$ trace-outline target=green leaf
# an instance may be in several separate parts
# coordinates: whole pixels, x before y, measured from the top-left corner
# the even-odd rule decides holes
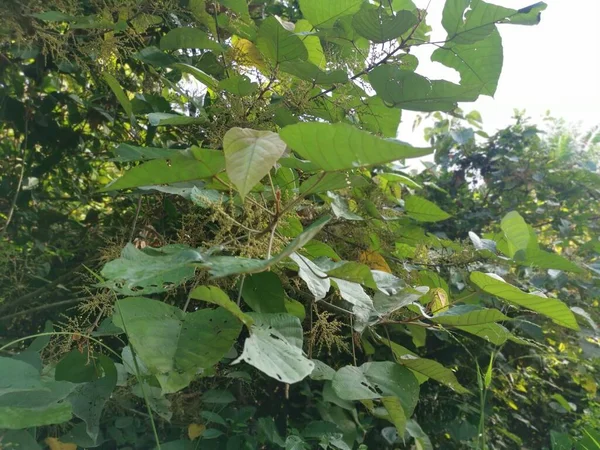
[[[160,49],[165,50],[190,49],[206,49],[218,51],[222,51],[223,47],[217,42],[209,38],[207,34],[198,28],[185,27],[181,28],[176,28],[171,30],[160,39]]]
[[[129,98],[117,80],[114,76],[107,72],[103,72],[102,76],[113,92],[117,98],[122,107],[127,114],[129,116],[130,120],[134,120],[133,108],[131,102]]]
[[[193,147],[189,150],[174,152],[173,157],[162,159],[154,159],[129,169],[121,178],[102,188],[102,192],[113,190],[128,189],[143,186],[148,186],[198,180],[211,177],[222,171],[225,167],[225,159],[223,152]]]
[[[97,377],[97,369],[95,365],[95,361],[89,359],[88,355],[81,352],[77,349],[74,349],[59,361],[55,369],[55,381],[68,381],[74,383],[82,383],[91,381]]]
[[[301,19],[296,22],[295,25],[294,31],[300,38],[307,50],[308,56],[307,60],[323,70],[326,67],[327,61],[324,54],[320,39],[318,36],[313,35],[313,27],[307,20]]]
[[[361,331],[369,320],[369,318],[375,311],[372,301],[360,284],[340,279],[332,278],[330,279],[340,291],[340,296],[346,301],[352,305],[352,311],[356,318],[355,328]]]
[[[381,400],[384,407],[387,412],[388,416],[388,420],[393,423],[397,431],[399,436],[403,436],[405,432],[406,428],[406,423],[407,417],[402,406],[400,399],[396,397],[383,397]]]
[[[206,119],[202,117],[192,117],[178,114],[166,113],[148,113],[148,119],[151,125],[156,126],[167,126],[174,125],[172,126],[188,125],[204,123],[206,122]]]
[[[247,305],[251,307],[253,311],[260,313],[280,313],[286,311],[284,299],[285,295],[283,287],[279,278],[274,272],[263,272],[256,274],[250,275],[245,278],[242,290],[242,297]]]
[[[131,242],[122,250],[121,257],[106,264],[100,274],[107,280],[100,285],[110,288],[122,295],[140,295],[164,292],[176,287],[194,276],[195,266],[191,263],[202,260],[202,256],[198,251],[179,245],[166,246],[160,249],[153,249],[157,254],[151,255],[137,248]]]
[[[46,11],[39,13],[31,14],[32,17],[48,22],[72,22],[76,20],[76,18],[72,16],[63,13],[59,11]]]
[[[286,61],[301,60],[305,60],[309,57],[307,50],[300,38],[295,34],[285,29],[279,21],[273,16],[268,16],[261,24],[259,28],[256,40],[256,46],[266,59],[270,60],[275,65]]]
[[[330,220],[331,216],[324,216],[314,222],[284,248],[282,252],[270,259],[266,260],[261,260],[237,257],[225,256],[218,256],[207,258],[207,262],[202,265],[209,269],[211,274],[216,278],[237,274],[246,273],[258,273],[264,271],[288,257],[313,239],[319,232]]]
[[[134,146],[129,144],[121,143],[113,151],[115,154],[115,160],[121,162],[144,161],[156,159],[166,159],[177,155],[180,150],[175,149],[171,149],[148,147],[144,147]]]
[[[310,374],[314,368],[314,363],[302,354],[302,327],[298,318],[287,314],[255,314],[251,314],[255,322],[251,329],[251,335],[245,340],[243,354],[233,363],[235,364],[244,361],[253,366],[267,375],[282,382],[292,384],[300,381]]]
[[[62,423],[70,420],[72,409],[70,403],[63,401],[73,390],[77,385],[64,381],[59,381],[41,376],[37,369],[23,361],[5,357],[0,357],[0,429],[21,429],[38,426]]]
[[[364,177],[357,175],[350,175],[346,173],[338,172],[328,172],[324,174],[323,173],[314,175],[301,183],[299,190],[300,194],[306,195],[330,191],[334,191],[347,188],[350,186],[360,188],[368,185],[369,183]]]
[[[374,96],[368,98],[355,107],[362,126],[365,130],[372,132],[383,137],[396,138],[400,122],[402,113],[402,109],[387,106],[379,96]]]
[[[140,297],[124,299],[117,302],[113,319],[115,325],[126,331],[130,344],[149,371],[157,377],[164,393],[173,393],[187,386],[196,375],[199,369],[208,369],[217,363],[230,349],[240,333],[241,324],[232,318],[231,314],[223,308],[213,309],[204,309],[190,313],[185,313],[177,308],[155,300]]]
[[[153,46],[151,46],[143,49],[133,55],[133,57],[145,63],[158,67],[167,67],[173,65],[177,62],[177,59],[170,55]]]
[[[172,67],[181,71],[181,72],[190,74],[199,81],[208,87],[214,90],[218,89],[219,82],[215,78],[201,70],[193,66],[187,64],[181,63],[172,64]]]
[[[248,6],[247,0],[218,0],[218,2],[244,18],[249,17]]]
[[[446,220],[451,216],[436,205],[423,197],[412,195],[404,198],[404,208],[407,214],[414,219],[423,222],[436,222]]]
[[[15,430],[13,431],[9,431],[3,432],[2,441],[3,444],[7,450],[42,450],[42,447],[37,443],[35,438],[26,430]]]
[[[469,276],[472,282],[485,292],[495,296],[506,301],[537,312],[548,317],[558,324],[565,327],[575,330],[580,330],[576,320],[572,312],[564,303],[557,299],[542,297],[537,295],[526,293],[515,287],[507,283],[499,277],[491,274],[487,274],[480,272],[474,272]]]
[[[359,400],[376,399],[384,397],[395,397],[399,398],[406,415],[411,416],[419,397],[419,383],[413,374],[406,368],[394,362],[386,361],[384,362],[368,362],[359,367],[351,366],[346,366],[337,371],[332,381],[332,385],[335,392],[341,399],[353,401]]]
[[[73,392],[69,395],[68,399],[72,406],[73,414],[83,420],[86,424],[86,431],[88,435],[93,441],[97,441],[100,431],[100,421],[102,412],[106,403],[110,397],[117,383],[117,371],[114,363],[106,355],[99,355],[96,362],[103,370],[104,376],[94,381],[78,385]]]
[[[328,85],[342,83],[346,83],[348,80],[348,76],[346,71],[342,70],[322,71],[317,65],[307,61],[285,61],[280,66],[281,70],[306,81],[312,82],[316,85]]]
[[[308,20],[314,27],[332,27],[337,19],[343,16],[353,14],[357,12],[363,3],[363,0],[330,0],[326,1],[316,0],[299,0],[299,5],[304,18]]]
[[[553,269],[576,273],[585,273],[585,271],[580,267],[559,254],[548,252],[538,248],[534,248],[528,247],[523,255],[523,253],[515,255],[515,262],[518,264],[528,266],[532,266],[545,269]]]
[[[392,351],[395,357],[397,362],[407,367],[415,373],[420,384],[430,378],[454,390],[459,393],[469,393],[468,389],[464,388],[458,381],[453,371],[445,367],[437,361],[420,357],[406,348],[387,339],[377,336],[378,340],[389,347]]]
[[[433,53],[431,59],[459,72],[460,76],[461,95],[465,101],[475,101],[480,94],[493,96],[496,91],[503,64],[503,57],[501,37],[495,28],[486,38],[473,43],[463,44],[450,42],[443,46],[436,49]]]
[[[469,305],[460,305],[454,307],[443,313],[437,315],[430,319],[434,322],[442,325],[459,326],[481,325],[509,320],[511,319],[506,316],[500,311],[496,309],[489,309],[481,308]]]
[[[358,34],[376,43],[383,43],[398,38],[418,23],[417,17],[411,12],[406,10],[402,10],[393,15],[389,15],[383,6],[378,8],[363,8],[353,16],[352,25]]]
[[[496,323],[484,323],[484,324],[461,326],[456,326],[456,328],[479,337],[495,345],[499,346],[505,343],[510,338],[511,334],[505,327]]]
[[[450,0],[445,3],[443,13],[442,24],[449,35],[447,39],[459,43],[472,43],[484,39],[497,29],[495,24],[502,22],[529,25],[537,24],[539,17],[539,12],[546,8],[546,3],[540,2],[517,11],[513,9],[492,4],[479,0]]]
[[[375,165],[402,159],[423,156],[430,153],[431,149],[413,147],[395,140],[385,140],[347,124],[341,123],[334,124],[311,122],[286,126],[280,133],[281,137],[290,148],[325,171],[332,171],[345,170]]]
[[[248,95],[254,92],[259,88],[258,83],[251,82],[251,80],[247,76],[243,75],[236,75],[220,81],[218,87],[223,90],[235,95],[244,96]]]
[[[327,270],[327,275],[344,280],[358,283],[370,288],[375,289],[377,288],[370,268],[364,264],[352,261],[342,261],[344,262],[337,263],[331,268]]]
[[[242,311],[236,303],[229,299],[226,293],[217,287],[213,286],[201,286],[195,288],[190,294],[190,298],[203,301],[221,306],[232,314],[248,327],[250,327],[253,323],[253,319],[247,314]]]
[[[269,131],[259,131],[251,129],[234,127],[227,131],[224,137],[223,142],[227,173],[231,181],[235,185],[243,199],[247,194],[262,178],[266,176],[277,161],[284,153],[286,146],[276,133]]]

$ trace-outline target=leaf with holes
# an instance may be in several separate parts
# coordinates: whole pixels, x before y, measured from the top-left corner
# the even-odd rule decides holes
[[[213,309],[204,309],[190,313],[185,313],[180,309],[155,300],[139,297],[120,300],[116,304],[113,320],[116,326],[124,330],[136,354],[152,374],[156,376],[165,394],[176,392],[187,386],[201,369],[207,369],[213,366],[228,352],[239,335],[242,324],[223,308]]]
[[[138,249],[132,244],[128,244],[122,251],[121,257],[106,264],[100,274],[107,280],[99,285],[109,288],[122,295],[144,295],[163,292],[173,289],[194,276],[195,270],[194,262],[202,261],[203,257],[198,251],[181,245],[172,245],[163,247],[159,249],[152,249],[152,254]]]
[[[245,340],[243,353],[233,364],[244,361],[271,377],[285,383],[297,383],[312,373],[315,364],[303,355],[301,346],[302,342],[302,328],[298,318],[285,314],[270,315],[258,314],[252,314],[255,323],[252,327],[250,336]]]
[[[276,133],[236,127],[231,129],[225,134],[223,142],[227,173],[231,181],[235,185],[243,199],[260,180],[267,175],[272,167],[283,154],[286,146]]]

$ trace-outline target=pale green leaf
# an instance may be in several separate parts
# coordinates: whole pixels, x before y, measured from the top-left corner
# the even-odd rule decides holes
[[[233,127],[224,136],[223,143],[227,173],[231,181],[235,185],[243,199],[247,194],[262,178],[266,176],[277,161],[284,153],[286,146],[276,133],[269,131],[258,131],[252,129]]]
[[[120,178],[106,186],[101,191],[103,192],[122,189],[129,189],[137,187],[192,181],[211,177],[222,171],[225,167],[225,160],[223,152],[193,147],[189,150],[177,151],[170,158],[154,159],[143,163],[130,169]]]
[[[341,123],[334,124],[311,122],[286,126],[280,133],[281,137],[289,147],[303,157],[308,159],[323,170],[328,171],[344,170],[375,165],[402,159],[423,156],[430,153],[432,149],[424,148],[416,148],[395,140],[385,140],[347,124]]]
[[[303,355],[301,346],[302,328],[299,321],[296,317],[286,314],[268,315],[252,314],[255,324],[251,329],[251,335],[245,340],[243,353],[233,364],[244,361],[271,377],[282,382],[292,384],[300,381],[312,373],[315,364]]]
[[[301,19],[296,22],[294,31],[300,38],[307,50],[308,56],[307,60],[322,69],[325,69],[327,63],[319,37],[312,34],[313,32],[313,27],[307,20]]]
[[[307,61],[285,61],[280,66],[281,70],[306,81],[312,82],[316,85],[329,85],[342,83],[346,83],[348,80],[348,76],[346,71],[342,70],[322,71],[319,67],[312,63]]]
[[[491,309],[481,308],[469,305],[461,305],[450,308],[448,311],[437,315],[430,319],[434,322],[442,325],[461,326],[480,325],[510,320],[510,318],[506,316],[500,311],[496,309]]]
[[[232,314],[248,327],[250,327],[253,323],[253,319],[247,314],[241,311],[240,307],[228,297],[226,293],[216,286],[198,286],[190,294],[190,298],[203,301],[221,306]]]
[[[396,397],[382,397],[381,401],[388,415],[388,420],[393,423],[397,431],[399,436],[403,436],[405,432],[406,426],[406,421],[407,417],[401,403],[400,399]]]
[[[548,317],[558,324],[576,330],[580,330],[577,322],[571,310],[562,301],[552,298],[547,298],[532,294],[526,293],[502,280],[501,278],[480,272],[473,272],[470,277],[471,281],[485,292],[506,301],[537,312]]]
[[[298,266],[298,274],[305,282],[309,290],[313,295],[316,301],[324,298],[329,291],[331,286],[331,281],[325,272],[324,272],[315,264],[307,258],[294,252],[290,257]]]
[[[177,155],[180,150],[172,149],[149,147],[144,147],[134,146],[129,144],[121,143],[113,151],[115,155],[115,160],[121,162],[144,161],[156,159],[166,159]]]
[[[154,126],[172,126],[189,125],[205,123],[206,119],[202,117],[192,117],[178,114],[168,113],[149,113],[148,116],[149,123]]]
[[[511,334],[506,328],[499,324],[495,323],[485,323],[481,324],[464,326],[454,326],[458,329],[479,337],[495,345],[499,346],[505,343],[509,338]]]
[[[190,313],[185,313],[180,309],[159,301],[140,297],[119,300],[116,305],[113,320],[115,325],[126,331],[130,343],[137,355],[151,373],[155,375],[165,393],[173,393],[186,387],[200,369],[208,369],[217,363],[230,349],[240,333],[241,325],[229,312],[222,308],[214,309],[203,309]]]
[[[404,201],[404,208],[407,214],[414,219],[423,222],[436,222],[446,220],[451,216],[436,205],[430,201],[420,196],[413,195],[405,198]]]

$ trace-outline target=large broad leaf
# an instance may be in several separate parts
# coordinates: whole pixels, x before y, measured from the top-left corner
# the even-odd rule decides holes
[[[476,100],[480,92],[472,87],[466,87],[443,80],[431,80],[395,64],[382,64],[371,71],[368,77],[373,88],[381,99],[387,104],[405,109],[417,111],[450,111],[456,108],[457,102],[466,102]]]
[[[314,27],[329,27],[333,26],[336,20],[343,16],[352,14],[358,11],[364,0],[330,0],[326,1],[318,0],[300,0],[299,5],[304,18],[308,20]]]
[[[162,50],[193,49],[208,49],[218,51],[222,51],[223,49],[219,43],[209,38],[205,32],[197,28],[184,27],[170,30],[167,34],[163,36],[160,42],[160,46]]]
[[[386,345],[392,350],[397,362],[409,368],[415,375],[420,383],[425,381],[430,378],[443,384],[460,393],[470,392],[460,384],[456,378],[453,371],[445,367],[437,361],[419,357],[418,355],[406,348],[398,344],[380,336],[376,335],[377,339],[382,343]]]
[[[502,22],[529,25],[537,24],[539,20],[539,13],[546,8],[546,4],[542,2],[517,10],[492,4],[479,0],[450,0],[445,3],[443,12],[442,23],[448,34],[448,39],[458,43],[472,43],[484,39],[496,30],[495,24]]]
[[[187,73],[191,75],[199,81],[208,87],[217,91],[219,83],[216,79],[202,70],[190,65],[182,63],[172,64],[172,67],[177,69],[184,73]]]
[[[228,352],[237,338],[241,329],[241,323],[234,319],[229,312],[222,308],[214,309],[204,309],[191,313],[185,313],[178,308],[166,304],[162,302],[145,298],[129,298],[117,302],[113,319],[115,325],[126,331],[131,345],[140,359],[152,374],[156,376],[165,393],[173,393],[187,386],[199,370],[212,367]]]
[[[431,58],[432,59],[458,71],[461,77],[460,82],[463,96],[475,100],[480,94],[491,96],[495,94],[503,63],[503,57],[501,37],[497,30],[493,30],[486,38],[471,44],[459,44],[450,42],[434,51]]]
[[[251,307],[253,311],[260,313],[280,313],[286,311],[284,299],[285,293],[279,277],[274,272],[264,272],[251,275],[245,278],[242,290],[242,296],[246,304]]]
[[[299,36],[306,48],[308,56],[307,60],[322,69],[326,67],[327,60],[326,60],[320,40],[318,36],[313,35],[313,27],[307,20],[301,19],[296,22],[295,25],[294,32]]]
[[[510,303],[512,303],[537,312],[548,317],[558,324],[578,331],[579,329],[576,319],[572,312],[564,303],[557,299],[542,297],[537,295],[526,293],[514,286],[507,283],[499,277],[495,275],[486,274],[481,272],[473,272],[470,277],[471,281],[486,293],[493,295]]]
[[[219,288],[214,286],[201,286],[194,289],[190,294],[191,298],[204,301],[210,303],[216,304],[222,307],[238,318],[243,323],[249,328],[253,323],[253,319],[247,314],[241,311],[240,307],[228,297],[226,293]]]
[[[383,137],[392,138],[396,138],[402,114],[402,109],[390,107],[384,103],[382,99],[378,96],[372,96],[356,105],[355,109],[360,119],[360,123],[364,129],[374,133]]]
[[[71,405],[63,400],[73,391],[77,385],[66,381],[59,381],[46,377],[42,377],[36,368],[24,362],[12,358],[0,357],[0,429],[23,429],[31,427],[62,423],[71,419],[72,411]]]
[[[437,315],[430,319],[434,322],[442,325],[459,326],[463,326],[480,325],[510,320],[510,318],[506,316],[500,311],[496,309],[491,309],[481,308],[469,305],[460,305],[454,307],[443,313]]]
[[[389,15],[384,7],[378,8],[364,8],[354,15],[352,21],[353,28],[362,36],[376,43],[383,43],[397,38],[401,36],[418,22],[417,17],[411,12],[407,10],[402,10],[393,15]]]
[[[120,178],[103,188],[102,192],[121,189],[128,189],[143,186],[148,186],[197,180],[210,177],[222,171],[225,167],[225,159],[223,153],[215,150],[202,149],[195,147],[189,150],[174,152],[171,157],[162,159],[155,159],[141,164],[130,169]]]
[[[331,280],[337,287],[339,289],[340,295],[343,299],[352,305],[352,311],[356,318],[357,323],[355,325],[358,331],[362,331],[370,316],[375,312],[372,300],[360,284],[336,278],[331,278]]]
[[[286,314],[267,315],[263,314],[251,314],[255,322],[251,329],[251,335],[245,340],[243,353],[234,363],[244,361],[271,377],[285,383],[297,383],[313,372],[314,363],[302,354],[302,329],[299,319],[293,316]]]
[[[419,392],[419,383],[413,374],[406,368],[394,362],[386,361],[384,362],[368,362],[359,367],[351,366],[346,366],[337,371],[332,381],[332,385],[335,392],[341,399],[354,401],[358,400],[377,399],[384,397],[396,397],[400,399],[403,408],[407,416],[411,415],[418,400]]]
[[[231,129],[225,134],[223,142],[227,173],[231,181],[235,185],[243,199],[246,195],[261,179],[267,175],[272,167],[283,154],[286,148],[285,144],[276,133],[236,127]]]
[[[430,153],[432,149],[422,148],[416,148],[398,141],[382,139],[348,124],[340,123],[333,124],[313,122],[309,123],[301,123],[287,126],[280,132],[280,136],[290,148],[322,169],[328,171],[346,170],[361,167],[365,167],[397,160],[422,156]]]
[[[282,252],[270,259],[264,260],[226,256],[218,256],[207,258],[203,266],[209,269],[211,274],[216,278],[237,274],[246,273],[258,273],[264,271],[288,257],[313,239],[332,217],[325,216],[314,222],[284,248]]]
[[[462,326],[456,326],[456,328],[481,338],[495,345],[499,346],[505,343],[511,336],[511,334],[508,329],[501,325],[496,323],[485,323],[485,324]]]
[[[414,195],[404,198],[404,207],[407,214],[414,219],[423,222],[436,222],[448,219],[451,216],[436,205],[430,201],[422,197]]]
[[[224,90],[232,94],[242,96],[248,95],[256,91],[259,87],[258,83],[252,82],[247,76],[243,75],[237,75],[224,79],[219,82],[219,88]]]
[[[511,211],[502,218],[501,223],[501,228],[508,244],[509,256],[512,258],[518,251],[527,249],[530,244],[531,239],[530,230],[527,224],[521,215],[515,211]],[[534,242],[535,246],[537,247],[537,242]]]
[[[342,70],[324,71],[314,64],[307,61],[289,61],[281,64],[281,70],[293,75],[303,80],[312,82],[316,85],[329,85],[339,83],[344,83],[348,81],[348,77],[347,72]]]
[[[99,424],[102,412],[106,403],[110,397],[117,383],[117,371],[114,363],[107,356],[99,355],[96,363],[101,367],[104,373],[102,377],[96,380],[83,384],[79,384],[73,392],[69,395],[68,399],[72,406],[74,415],[83,420],[86,424],[86,431],[89,437],[95,442],[98,438],[100,430]]]
[[[279,64],[286,61],[301,60],[306,60],[308,56],[307,50],[299,37],[286,29],[282,25],[274,16],[270,16],[263,21],[259,28],[256,41],[256,45],[265,58],[275,64]]]
[[[194,276],[195,268],[192,262],[202,261],[202,256],[198,251],[179,245],[166,246],[161,249],[153,249],[153,255],[138,249],[132,244],[128,244],[121,253],[121,257],[106,264],[100,273],[107,280],[101,285],[110,288],[123,295],[144,295],[162,292],[172,289]]]
[[[156,127],[161,126],[176,126],[187,125],[200,124],[206,122],[206,118],[202,117],[195,117],[178,114],[157,112],[148,114],[148,120],[151,125]]]
[[[142,147],[130,145],[131,144],[121,143],[113,151],[115,155],[114,160],[121,162],[144,161],[156,159],[169,159],[178,154],[181,150],[150,147]]]

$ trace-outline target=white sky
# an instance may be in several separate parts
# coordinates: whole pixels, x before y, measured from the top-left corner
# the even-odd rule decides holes
[[[476,102],[461,104],[464,111],[478,110],[482,114],[485,131],[491,133],[511,123],[514,108],[525,109],[528,115],[537,121],[549,110],[552,115],[574,123],[580,122],[584,128],[600,124],[600,4],[600,0],[546,0],[548,7],[542,14],[541,24],[534,26],[503,25],[499,27],[503,39],[504,55],[504,64],[498,88],[494,98],[483,96]],[[459,81],[456,72],[430,60],[433,45],[425,49],[419,49],[413,52],[420,60],[417,72],[430,78],[442,78]],[[404,111],[398,138],[416,145],[423,145],[422,127],[412,133],[412,126],[416,113]],[[444,0],[431,0],[427,22],[433,27],[432,41],[445,39],[445,32],[440,22]],[[491,3],[517,9],[535,3],[537,0],[487,0]],[[428,0],[415,0],[416,4],[423,9],[427,6]]]

